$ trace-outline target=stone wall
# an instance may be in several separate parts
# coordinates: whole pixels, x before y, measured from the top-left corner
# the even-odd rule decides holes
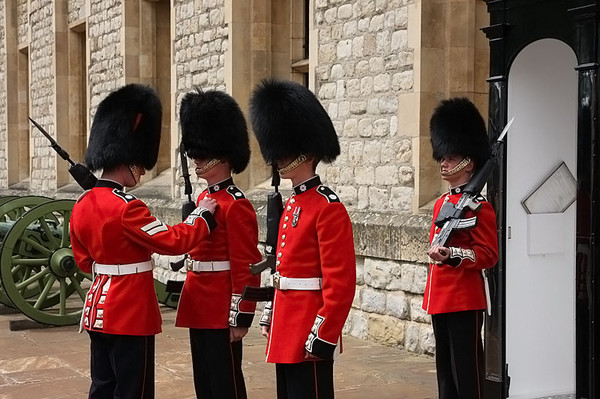
[[[17,42],[20,44],[29,42],[29,10],[28,6],[29,0],[17,0]]]
[[[30,38],[30,104],[31,114],[50,134],[54,134],[55,86],[55,70],[53,61],[55,41],[55,35],[48,32],[54,32],[54,3],[43,0],[31,0],[29,14]],[[55,165],[56,155],[53,149],[48,146],[47,139],[35,130],[31,138],[33,144],[31,170],[31,190],[46,192],[56,189],[56,169]]]
[[[173,43],[175,68],[176,72],[176,103],[179,104],[182,96],[196,86],[206,89],[226,90],[224,74],[225,54],[228,48],[228,29],[224,17],[224,0],[207,0],[203,1],[179,0],[174,4],[175,25]]]
[[[86,0],[68,0],[68,23],[70,24],[77,21],[84,19],[87,15]]]
[[[406,0],[373,1],[357,0],[348,1],[316,0],[314,22],[318,32],[318,51],[315,75],[316,92],[332,119],[340,138],[341,154],[333,165],[320,167],[320,172],[327,183],[337,192],[344,203],[351,207],[373,211],[410,211],[414,185],[411,142],[411,137],[398,135],[398,94],[413,90],[413,50],[407,47],[408,8]]]
[[[123,0],[90,0],[90,13],[88,19],[88,26],[90,62],[88,73],[90,92],[90,106],[92,113],[103,98],[111,91],[125,83],[124,68],[123,39],[122,34],[124,17],[123,12]]]

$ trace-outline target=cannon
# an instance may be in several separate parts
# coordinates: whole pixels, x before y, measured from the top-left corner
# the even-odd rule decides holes
[[[75,201],[66,199],[56,200],[40,196],[6,196],[0,198],[0,303],[14,308],[38,323],[60,326],[79,324],[84,300],[91,284],[92,275],[81,271],[76,264],[70,244],[69,223],[71,214]],[[169,288],[167,284],[155,279],[155,288],[159,302],[169,307],[176,308],[178,303],[180,287],[178,291]]]
[[[4,304],[15,308],[33,320],[43,324],[56,325],[68,325],[77,324],[80,318],[84,299],[91,284],[91,274],[83,273],[76,265],[70,245],[69,224],[71,213],[75,200],[53,200],[47,197],[27,196],[25,197],[4,197],[0,198],[0,301]]]

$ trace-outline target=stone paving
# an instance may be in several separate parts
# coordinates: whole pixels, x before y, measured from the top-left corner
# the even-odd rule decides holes
[[[86,333],[78,334],[76,326],[35,329],[20,331],[9,331],[9,321],[23,318],[20,314],[0,315],[0,399],[37,399],[86,398],[89,386],[89,340]],[[434,362],[432,358],[411,354],[403,350],[391,348],[346,336],[344,340],[345,353],[336,361],[335,370],[336,399],[389,398],[425,399],[437,397]],[[174,328],[175,310],[163,306],[163,333],[156,337],[156,398],[194,398],[187,329]],[[253,327],[245,340],[244,369],[249,398],[275,398],[275,379],[274,366],[264,361],[265,341],[257,327]]]

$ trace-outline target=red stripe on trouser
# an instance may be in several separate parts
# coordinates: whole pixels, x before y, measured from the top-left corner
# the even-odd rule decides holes
[[[477,378],[478,392],[478,398],[481,399],[481,385],[480,387],[481,382],[479,364],[479,355],[480,357],[479,349],[479,345],[478,345],[481,333],[481,329],[478,329],[479,324],[478,320],[480,316],[479,312],[476,312],[475,315],[475,342],[475,366]]]
[[[313,366],[315,383],[315,398],[318,399],[319,395],[318,394],[318,380],[317,373],[316,362],[313,362]]]

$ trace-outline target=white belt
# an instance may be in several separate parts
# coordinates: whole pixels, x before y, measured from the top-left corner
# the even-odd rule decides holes
[[[101,264],[94,262],[93,269],[96,274],[109,275],[124,275],[135,274],[150,271],[153,269],[153,262],[150,260],[147,261],[127,264]]]
[[[317,277],[311,278],[293,278],[283,277],[278,273],[271,275],[273,287],[279,290],[322,290],[322,278]]]
[[[202,272],[225,271],[230,270],[230,261],[202,261],[192,260],[188,258],[185,262],[187,271]]]

